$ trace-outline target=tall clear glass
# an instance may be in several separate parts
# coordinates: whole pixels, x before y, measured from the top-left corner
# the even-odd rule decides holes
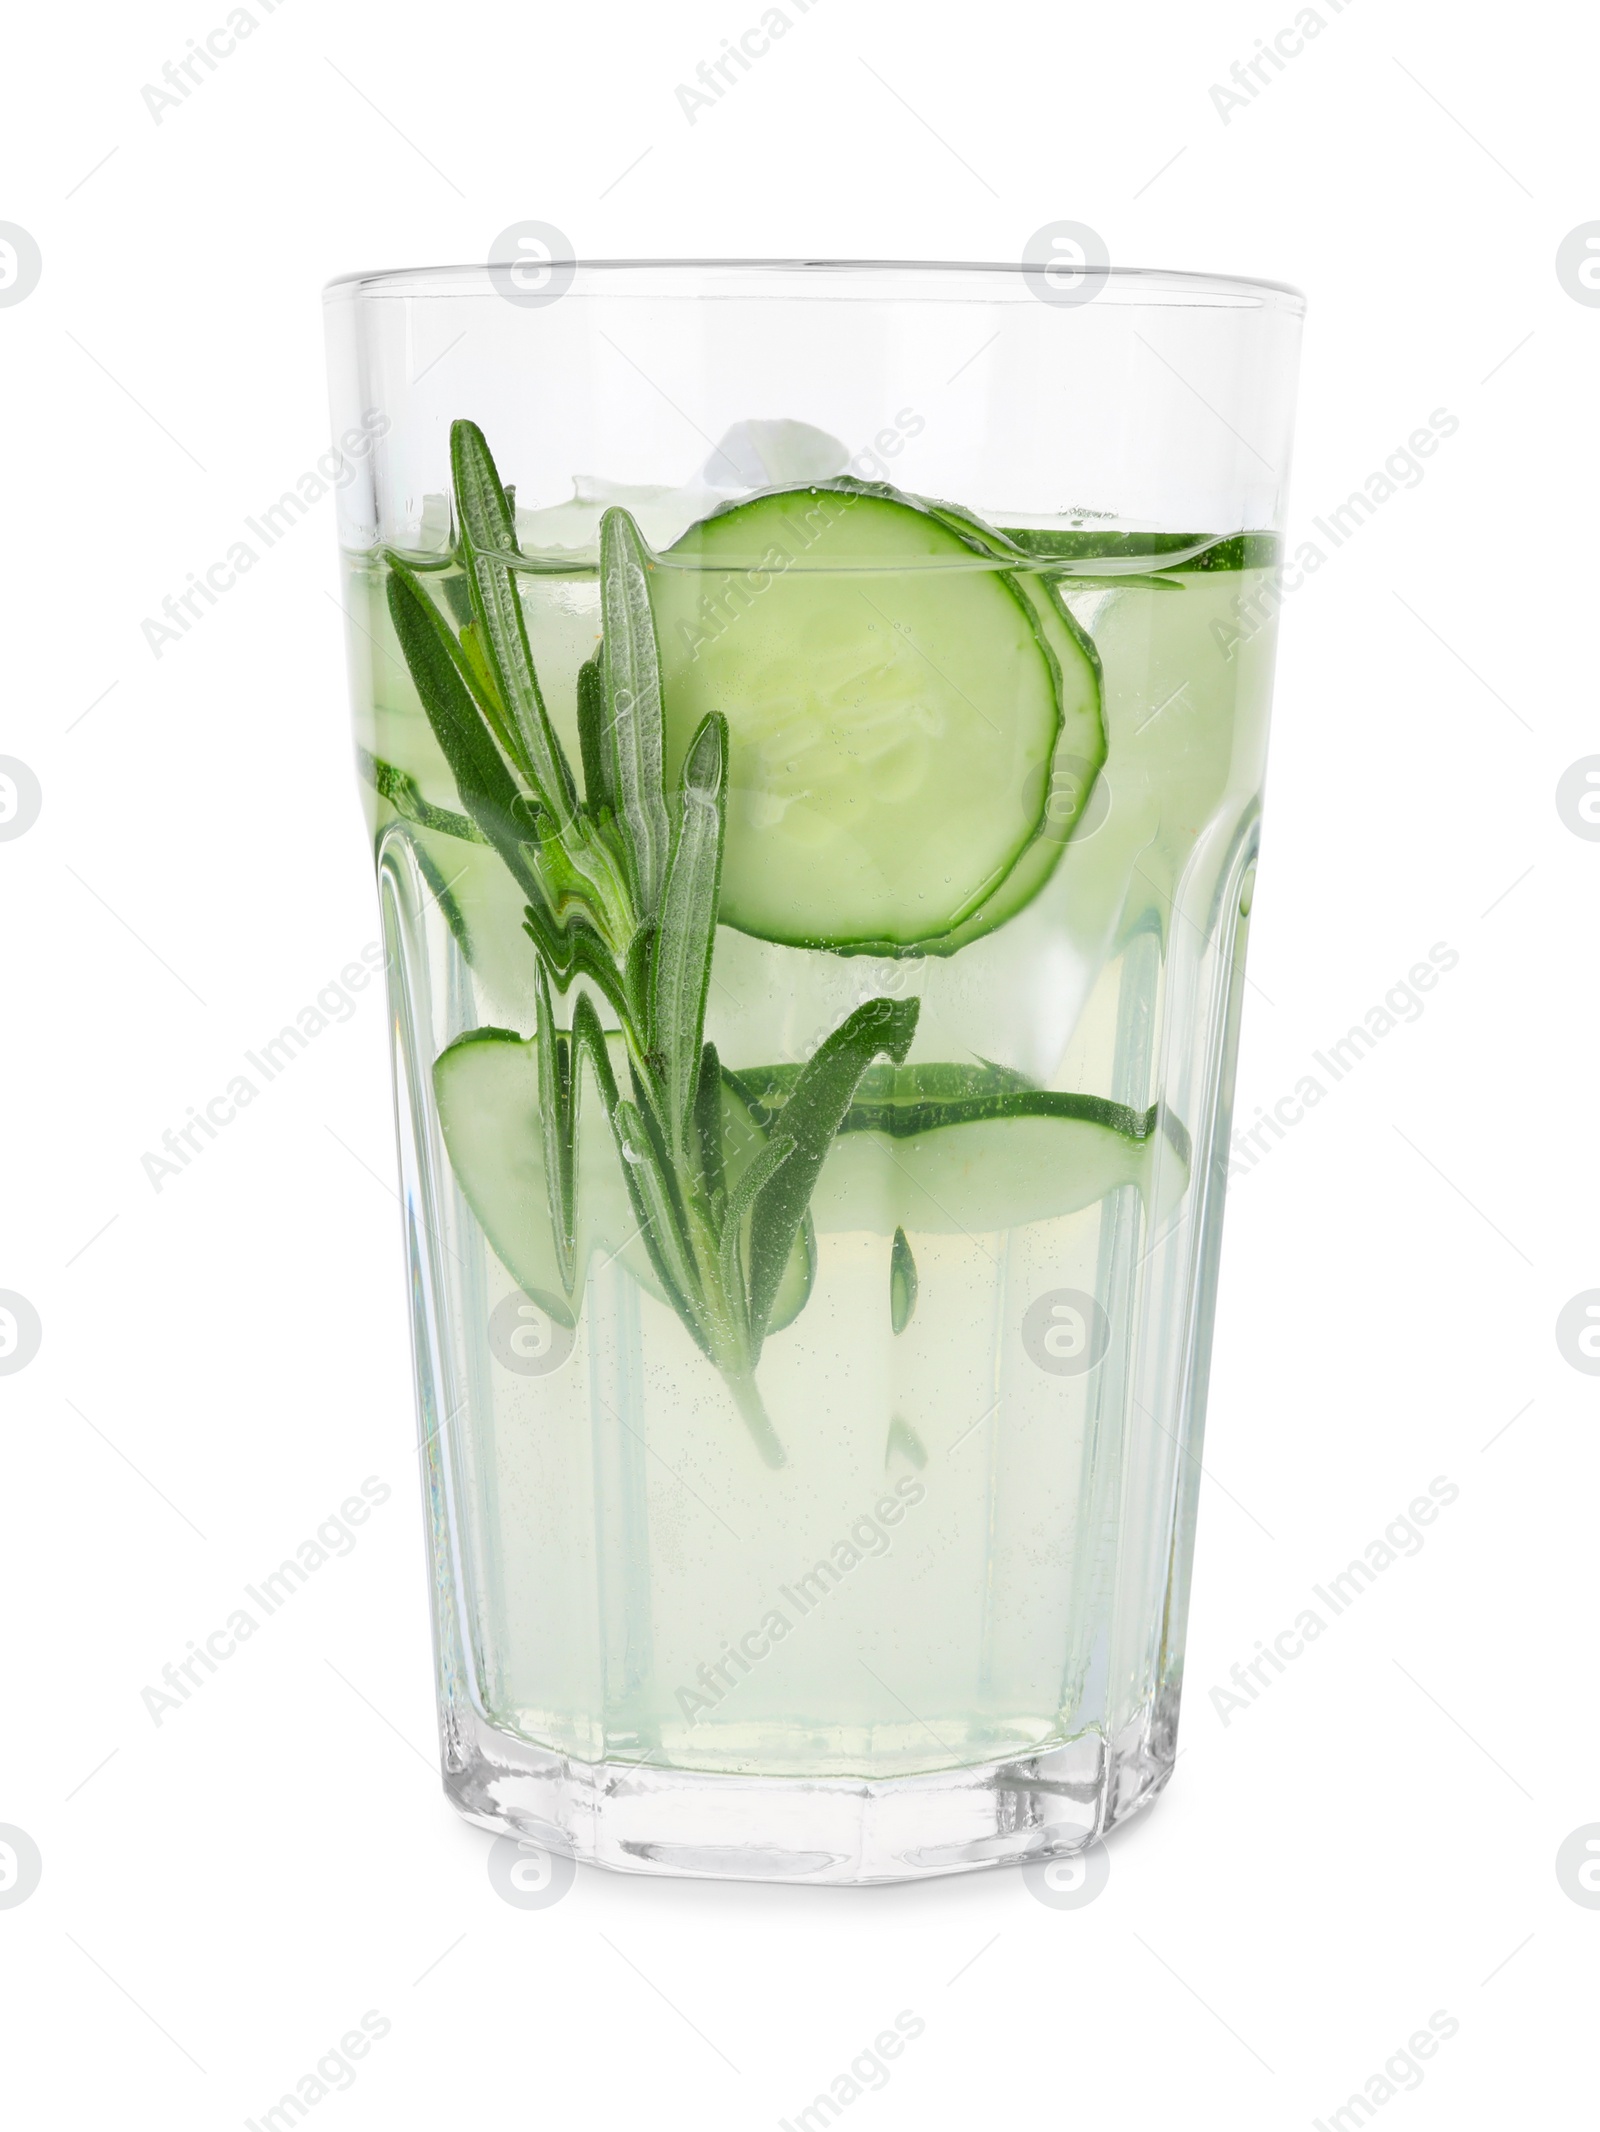
[[[1173,1770],[1245,936],[1257,846],[1301,299],[1273,285],[1174,273],[828,262],[550,263],[360,275],[327,293],[357,754],[388,945],[405,1249],[425,1471],[445,1788],[471,1821],[626,1870],[854,1884],[1039,1859],[1081,1848],[1155,1796]]]

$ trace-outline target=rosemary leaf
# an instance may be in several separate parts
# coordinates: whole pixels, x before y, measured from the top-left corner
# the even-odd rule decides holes
[[[627,510],[615,506],[606,511],[601,522],[600,563],[607,781],[619,821],[625,825],[640,916],[656,915],[666,874],[670,829],[664,797],[661,693],[659,663],[646,575],[648,553]]]
[[[610,782],[605,733],[605,699],[601,655],[597,653],[580,667],[577,678],[577,717],[586,801],[590,811],[597,814],[602,807],[616,813],[616,793]]]
[[[694,1121],[701,1175],[705,1182],[709,1202],[715,1209],[726,1190],[726,1171],[722,1103],[722,1073],[716,1046],[708,1041],[703,1048],[694,1104]]]
[[[364,780],[406,820],[437,833],[480,844],[488,841],[468,817],[437,806],[426,799],[416,778],[358,745],[356,753],[359,771]]]
[[[705,1010],[714,947],[723,843],[727,727],[720,714],[712,713],[701,724],[684,761],[679,790],[679,819],[661,902],[659,932],[654,954],[651,993],[651,1049],[662,1060],[667,1131],[675,1157],[689,1148],[690,1120],[701,1069]]]
[[[576,1270],[576,1134],[578,1115],[579,1077],[571,1041],[556,1027],[546,971],[541,963],[537,972],[536,1011],[538,1097],[548,1201],[558,1265],[564,1290],[569,1298],[573,1296]]]
[[[745,1216],[760,1192],[773,1180],[796,1152],[796,1142],[786,1134],[777,1135],[763,1146],[728,1195],[719,1250],[721,1284],[730,1306],[739,1310],[744,1321],[739,1330],[748,1341],[754,1329],[749,1314],[748,1289],[742,1266],[741,1233]],[[759,1336],[750,1344],[759,1348]]]
[[[689,1332],[709,1355],[713,1348],[705,1330],[703,1310],[696,1306],[702,1289],[692,1256],[684,1241],[682,1216],[674,1198],[669,1179],[640,1110],[632,1100],[622,1098],[612,1112],[613,1129],[645,1245]]]
[[[903,1228],[897,1226],[892,1243],[890,1275],[890,1309],[892,1329],[895,1335],[903,1333],[910,1322],[915,1309],[918,1295],[919,1280],[915,1259]]]
[[[451,631],[431,600],[405,566],[392,558],[387,597],[393,625],[433,733],[447,761],[468,814],[498,852],[526,894],[543,895],[522,853],[524,831],[515,813],[521,794],[458,668]]]
[[[633,1007],[633,1016],[641,1050],[648,1053],[654,1042],[651,1008],[652,989],[651,973],[658,929],[653,922],[647,921],[640,925],[629,944],[624,963],[623,978],[625,992]]]
[[[633,1017],[627,992],[605,940],[582,915],[571,917],[565,925],[557,923],[542,898],[529,904],[524,913],[524,927],[561,993],[565,993],[578,975],[589,978],[623,1019],[626,1026],[633,1027]]]
[[[752,1208],[749,1248],[749,1323],[757,1348],[769,1323],[787,1261],[804,1219],[821,1167],[867,1068],[881,1052],[898,1064],[903,1062],[915,1032],[921,1001],[877,999],[866,1002],[826,1039],[799,1074],[782,1115],[782,1134],[794,1141],[794,1154],[762,1186]]]
[[[519,553],[512,509],[481,430],[473,422],[457,420],[451,429],[451,458],[460,555],[468,576],[479,643],[476,649],[492,673],[511,721],[526,769],[543,803],[559,823],[569,822],[575,810],[575,791],[571,773],[546,711],[536,677],[514,565],[506,559]]]

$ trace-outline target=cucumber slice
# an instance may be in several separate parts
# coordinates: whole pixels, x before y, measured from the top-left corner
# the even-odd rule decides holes
[[[1154,1218],[1164,1218],[1188,1184],[1188,1145],[1177,1123],[1094,1096],[1037,1090],[1003,1068],[930,1065],[870,1068],[825,1161],[811,1204],[817,1231],[978,1235],[1071,1215],[1125,1183],[1137,1186]],[[548,1210],[537,1108],[537,1042],[493,1028],[470,1032],[435,1061],[434,1084],[444,1138],[461,1190],[510,1277],[557,1322],[572,1326],[575,1312],[562,1287]],[[610,1129],[590,1085],[580,1101],[578,1136],[579,1281],[592,1257],[619,1259],[647,1292],[664,1300],[635,1223]],[[728,1178],[734,1184],[765,1142],[801,1069],[791,1066],[725,1073],[723,1095]],[[770,1330],[791,1324],[809,1298],[816,1272],[816,1242],[808,1222],[787,1267]],[[620,1036],[610,1038],[614,1068],[625,1078],[627,1061]]]
[[[457,1039],[434,1062],[434,1088],[443,1136],[458,1183],[495,1253],[516,1284],[559,1324],[575,1324],[574,1304],[563,1288],[550,1217],[538,1106],[538,1042],[499,1028],[482,1028]],[[590,1258],[619,1259],[644,1289],[666,1301],[638,1229],[609,1125],[588,1068],[578,1107],[576,1186],[578,1221],[575,1292],[580,1293]],[[729,1076],[723,1090],[725,1161],[731,1189],[768,1138],[755,1105]],[[802,1228],[784,1273],[768,1330],[777,1332],[793,1321],[809,1298],[816,1267],[814,1232],[809,1221]],[[622,1087],[628,1086],[628,1057],[619,1032],[607,1037],[613,1068]]]
[[[1004,1068],[925,1064],[869,1069],[824,1166],[811,1206],[819,1230],[979,1235],[1081,1212],[1124,1183],[1138,1186],[1153,1219],[1163,1219],[1187,1188],[1189,1148],[1181,1126],[1154,1108],[1141,1112],[1093,1095],[1039,1090]],[[777,1122],[798,1069],[784,1066],[741,1074],[759,1117]]]
[[[1049,821],[1053,771],[1063,750],[1098,766],[1104,750],[1096,664],[1051,592],[991,563],[998,554],[934,511],[887,488],[843,481],[769,492],[723,510],[692,528],[659,560],[650,585],[661,654],[668,785],[706,712],[726,715],[732,737],[721,922],[780,944],[884,955],[926,951],[974,919],[982,931],[1011,912],[993,899]]]
[[[1046,885],[1085,810],[1108,749],[1103,712],[1103,674],[1093,641],[1067,610],[1052,575],[1039,572],[1016,537],[990,527],[960,506],[939,502],[927,506],[980,553],[1019,564],[1013,580],[1033,605],[1041,634],[1057,664],[1064,719],[1052,763],[1045,817],[1033,840],[1009,873],[977,911],[926,950],[947,956],[1004,923],[1031,902]]]
[[[872,1066],[830,1149],[772,1315],[772,1333],[795,1321],[809,1299],[818,1269],[814,1230],[976,1236],[1078,1213],[1122,1185],[1136,1185],[1153,1217],[1165,1217],[1188,1184],[1188,1148],[1180,1127],[1106,1098],[1040,1090],[999,1066]],[[538,1044],[506,1030],[475,1030],[438,1056],[432,1079],[451,1165],[491,1247],[518,1287],[560,1324],[574,1324],[574,1306],[563,1290],[544,1186],[544,1142],[538,1117]],[[578,1289],[591,1258],[619,1258],[645,1291],[664,1301],[631,1210],[614,1140],[590,1085],[578,1110]],[[723,1075],[723,1133],[730,1186],[745,1172],[782,1114],[799,1066],[772,1066]],[[623,1039],[611,1036],[612,1065],[625,1078]]]
[[[443,1137],[459,1185],[497,1256],[518,1286],[557,1322],[574,1326],[575,1312],[564,1291],[551,1224],[539,1117],[536,1043],[498,1028],[470,1032],[447,1048],[434,1063],[433,1080]],[[619,1249],[634,1276],[659,1296],[659,1288],[641,1241],[626,1242],[635,1226],[608,1124],[590,1089],[579,1111],[577,1164],[579,1227],[577,1258],[580,1275],[596,1248]]]
[[[923,1234],[986,1234],[1073,1214],[1095,1203],[1121,1184],[1147,1187],[1151,1169],[1149,1148],[1101,1125],[1074,1118],[1023,1114],[951,1124],[907,1138],[869,1130],[842,1136],[828,1157],[811,1204],[820,1231],[883,1231],[901,1226]]]

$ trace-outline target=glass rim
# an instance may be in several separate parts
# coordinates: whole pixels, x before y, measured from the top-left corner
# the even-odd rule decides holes
[[[877,274],[887,276],[1006,276],[999,286],[1029,288],[1028,278],[1046,270],[1028,261],[905,260],[801,255],[780,257],[584,258],[567,254],[539,262],[543,267],[572,269],[576,273],[728,274],[756,281],[765,275],[838,276]],[[1302,317],[1306,307],[1305,293],[1293,284],[1264,278],[1173,269],[1111,265],[1103,269],[1104,285],[1089,302],[1072,308],[1092,308],[1113,288],[1124,303],[1142,301],[1151,307],[1204,308],[1208,301],[1222,308],[1274,308]],[[492,271],[520,264],[510,259],[347,272],[323,285],[324,302],[345,298],[428,297],[444,299],[495,293]]]

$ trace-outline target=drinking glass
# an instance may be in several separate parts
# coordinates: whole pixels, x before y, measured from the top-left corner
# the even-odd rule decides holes
[[[1245,946],[1257,848],[1301,299],[1277,285],[1165,271],[824,262],[543,262],[355,275],[326,296],[356,748],[387,941],[405,1259],[423,1459],[444,1787],[470,1821],[559,1853],[634,1871],[854,1884],[1042,1860],[1081,1849],[1155,1797],[1173,1770]]]

